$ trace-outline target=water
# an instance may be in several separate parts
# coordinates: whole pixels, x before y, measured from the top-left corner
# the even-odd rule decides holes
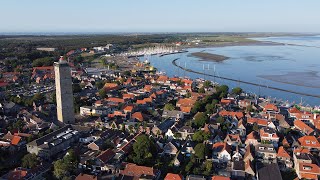
[[[214,72],[213,68],[215,65],[216,75],[242,80],[275,87],[316,95],[320,95],[320,36],[307,37],[283,37],[257,38],[257,40],[278,42],[288,44],[277,46],[268,45],[246,46],[235,46],[204,48],[194,48],[188,49],[189,52],[185,53],[169,55],[161,57],[157,56],[153,56],[149,59],[152,65],[158,68],[159,71],[165,71],[169,77],[177,75],[181,76],[185,75],[192,78],[203,78],[213,80],[213,77],[205,76],[189,72],[185,72],[172,65],[172,60],[178,58],[177,63],[190,69],[200,72],[205,72],[211,74]],[[278,99],[287,100],[298,103],[302,100],[304,104],[313,106],[320,105],[320,98],[309,97],[265,88],[224,80],[216,79],[218,83],[227,85],[231,88],[239,86],[246,91],[266,96],[274,97]],[[222,55],[230,57],[231,58],[223,62],[199,61],[199,58],[194,57],[190,57],[190,53],[201,51]],[[202,69],[205,65],[205,70]]]

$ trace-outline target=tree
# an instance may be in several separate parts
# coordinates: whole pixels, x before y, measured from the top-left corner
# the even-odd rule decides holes
[[[106,84],[105,83],[104,81],[96,81],[95,86],[99,89],[104,88],[102,87]]]
[[[203,127],[206,122],[207,122],[208,118],[208,117],[205,113],[201,112],[199,112],[195,115],[194,119],[195,118],[194,122],[195,126],[199,127],[197,128],[202,127]]]
[[[259,131],[259,128],[256,122],[255,124],[254,122],[253,127],[252,129],[257,132]]]
[[[204,89],[205,88],[209,88],[212,84],[211,81],[206,80],[203,84]]]
[[[253,106],[252,105],[249,105],[246,107],[246,111],[249,112],[254,112]]]
[[[198,91],[198,93],[205,93],[205,90],[202,86]]]
[[[226,85],[222,85],[218,87],[218,91],[219,91],[223,93],[228,93],[229,89],[230,88]]]
[[[52,66],[54,62],[54,59],[51,57],[43,57],[45,58],[40,58],[36,59],[32,62],[32,66],[34,67],[43,66]]]
[[[144,135],[140,135],[140,136],[136,138],[136,142],[133,145],[133,150],[132,159],[134,162],[135,163],[141,165],[151,162],[154,158],[155,153],[156,149],[154,144],[153,141],[150,140],[148,136]]]
[[[32,101],[42,101],[46,98],[45,97],[43,94],[37,93],[32,97]]]
[[[170,103],[167,103],[164,107],[165,110],[171,111],[175,109],[174,105]]]
[[[122,73],[126,76],[131,76],[131,72],[129,71],[124,71],[124,73]]]
[[[17,130],[21,131],[25,125],[25,122],[22,120],[20,119],[14,123],[13,126],[14,129],[19,129]]]
[[[63,159],[60,159],[54,162],[54,169],[53,173],[56,178],[59,179],[63,179],[63,178],[68,176],[70,175],[69,170],[68,164],[65,163]]]
[[[223,124],[225,122],[224,117],[220,116],[216,119],[217,124],[218,123]]]
[[[206,148],[204,144],[202,143],[200,143],[196,145],[194,149],[195,153],[195,156],[200,159],[201,159],[201,160],[205,158],[205,148]]]
[[[73,150],[69,150],[66,155],[63,159],[60,159],[54,162],[54,173],[53,171],[54,176],[58,179],[65,179],[69,177],[72,173],[73,171],[77,169],[78,159],[78,158],[74,151]]]
[[[51,103],[52,101],[55,105],[56,101],[56,91],[54,91],[53,93],[52,91],[51,98]]]
[[[102,98],[106,98],[107,96],[107,94],[104,88],[103,88],[99,90],[99,96]]]
[[[216,105],[211,104],[207,104],[205,107],[207,115],[208,114],[212,114],[214,112],[215,106]]]
[[[207,176],[209,176],[211,173],[213,166],[212,162],[210,160],[206,160],[204,166],[205,171],[204,172],[203,174]]]
[[[193,141],[202,142],[209,139],[210,135],[208,132],[205,132],[201,130],[196,132],[195,132],[193,136],[192,135],[192,139]]]
[[[240,95],[243,91],[240,87],[236,87],[232,89],[232,93],[238,95]]]
[[[80,84],[76,83],[77,84],[72,84],[73,93],[77,93],[81,92],[82,88],[81,90]]]
[[[22,160],[22,167],[31,169],[37,166],[39,162],[36,155],[35,154],[31,154],[29,153],[23,157]]]
[[[192,161],[189,161],[185,168],[185,170],[188,174],[190,172],[194,164]]]

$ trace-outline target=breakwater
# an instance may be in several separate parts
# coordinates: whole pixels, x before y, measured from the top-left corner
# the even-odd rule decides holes
[[[320,95],[318,95],[306,93],[299,92],[291,90],[280,88],[272,86],[269,86],[252,82],[251,82],[240,80],[235,79],[221,76],[214,75],[202,72],[195,71],[191,69],[185,68],[181,66],[177,65],[176,61],[180,58],[175,58],[177,59],[172,60],[172,64],[177,67],[185,71],[190,72],[197,74],[204,75],[221,79],[235,82],[242,83],[259,87],[261,87],[275,90],[289,93],[306,96],[317,98],[320,98]]]

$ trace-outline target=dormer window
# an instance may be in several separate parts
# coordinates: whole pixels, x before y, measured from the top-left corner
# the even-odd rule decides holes
[[[312,144],[316,144],[316,142],[314,141],[312,141]]]
[[[272,137],[272,134],[269,134],[269,137]]]
[[[303,170],[311,170],[311,167],[309,166],[303,166]]]
[[[273,148],[268,148],[268,150],[273,151]]]
[[[259,147],[259,150],[264,150],[264,147]]]
[[[310,141],[308,140],[307,139],[306,144],[310,144]]]

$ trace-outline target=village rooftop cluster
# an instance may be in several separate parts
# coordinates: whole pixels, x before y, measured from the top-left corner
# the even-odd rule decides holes
[[[320,174],[319,159],[320,145],[319,140],[320,116],[317,112],[305,111],[296,105],[288,107],[284,103],[246,93],[239,87],[230,89],[225,85],[218,85],[210,80],[192,79],[185,77],[170,77],[159,73],[147,62],[139,62],[133,57],[124,70],[115,63],[112,68],[85,70],[73,62],[78,52],[91,51],[84,48],[68,52],[67,57],[71,69],[76,117],[75,123],[64,124],[56,120],[56,107],[54,93],[54,71],[53,66],[34,67],[29,80],[34,82],[34,86],[26,87],[35,89],[32,94],[26,94],[27,89],[10,89],[9,99],[1,103],[1,128],[1,135],[0,148],[2,167],[2,171],[7,171],[1,178],[6,179],[27,179],[46,178],[86,180],[107,179],[128,179],[203,180],[208,179],[217,180],[240,179],[278,180],[285,179],[318,179]],[[11,84],[22,80],[17,72],[3,72],[1,85],[3,94],[9,91],[4,90]],[[93,51],[104,51],[105,47]],[[24,99],[28,95],[31,99]]]

